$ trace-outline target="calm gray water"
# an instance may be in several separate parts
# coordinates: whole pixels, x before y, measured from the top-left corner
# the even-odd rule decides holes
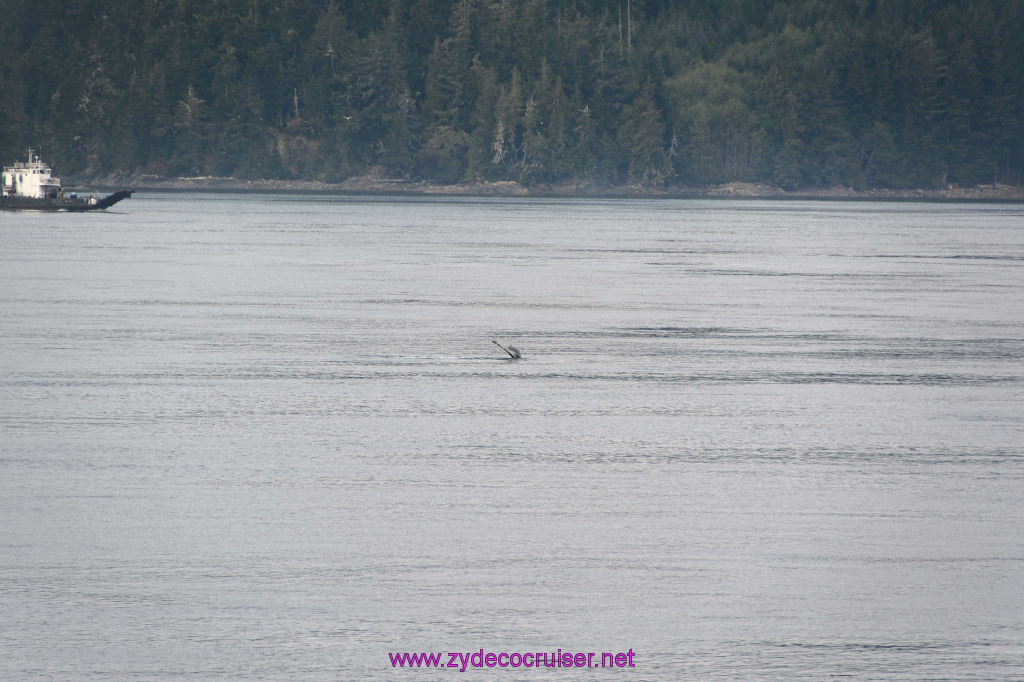
[[[721,201],[553,200],[142,193],[105,214],[0,214],[0,678],[15,680],[355,680],[522,679],[1005,680],[1024,676],[1024,205]],[[388,652],[478,652],[635,652],[632,669],[494,668],[395,670]],[[523,360],[508,360],[491,339],[519,346]]]

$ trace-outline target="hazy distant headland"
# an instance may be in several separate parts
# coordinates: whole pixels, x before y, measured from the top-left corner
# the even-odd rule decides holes
[[[214,3],[174,0],[133,3],[98,0],[40,14],[30,0],[11,0],[0,25],[0,155],[10,163],[32,146],[67,179],[155,188],[310,189],[428,193],[943,198],[1021,198],[1024,181],[1024,3],[999,0],[938,0],[922,3],[869,0],[525,0],[395,0],[376,3],[256,0]]]

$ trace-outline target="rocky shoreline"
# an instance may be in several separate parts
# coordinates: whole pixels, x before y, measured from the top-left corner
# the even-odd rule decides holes
[[[620,197],[625,196],[679,198],[747,198],[849,200],[954,200],[977,201],[1024,201],[1024,186],[980,185],[972,187],[947,186],[943,189],[856,189],[842,186],[788,191],[770,184],[735,182],[721,185],[652,187],[637,185],[612,185],[588,182],[567,181],[555,184],[542,184],[529,187],[513,181],[463,183],[450,185],[373,176],[354,177],[338,183],[298,180],[250,180],[227,177],[168,177],[139,174],[133,175],[80,178],[71,179],[78,184],[100,187],[129,187],[134,190],[253,191],[364,193],[487,196],[509,196]]]

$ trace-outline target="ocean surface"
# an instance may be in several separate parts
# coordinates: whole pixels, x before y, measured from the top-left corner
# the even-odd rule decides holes
[[[1024,680],[1024,204],[477,198],[149,192],[97,214],[0,213],[0,680]],[[504,666],[409,670],[393,667],[396,654],[507,654]],[[601,653],[632,653],[633,667],[527,667],[523,652]],[[511,361],[491,340],[518,346],[524,357]]]

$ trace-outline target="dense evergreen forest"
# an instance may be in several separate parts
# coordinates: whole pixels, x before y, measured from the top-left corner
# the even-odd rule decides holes
[[[564,182],[688,185],[740,181],[773,183],[785,188],[836,186],[901,188],[1024,182],[1024,2],[1017,0],[359,0],[79,0],[42,6],[35,0],[3,0],[0,16],[0,150],[6,163],[33,147],[65,174],[207,175],[337,181],[363,173],[444,183],[513,180],[529,185]]]

